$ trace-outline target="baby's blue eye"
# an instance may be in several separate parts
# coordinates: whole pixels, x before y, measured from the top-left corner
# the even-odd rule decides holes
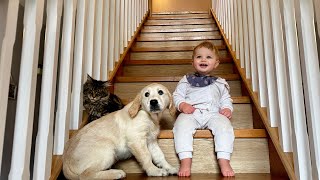
[[[201,56],[197,56],[196,58],[201,58]]]
[[[211,56],[207,56],[207,59],[211,59],[212,57]]]

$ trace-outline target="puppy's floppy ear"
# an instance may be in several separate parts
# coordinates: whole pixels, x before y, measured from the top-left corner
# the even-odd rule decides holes
[[[132,105],[131,106],[128,111],[131,118],[134,118],[137,114],[140,109],[141,103],[141,93],[139,93],[135,98],[133,101]]]
[[[176,115],[176,108],[175,108],[172,95],[169,93],[169,99],[170,103],[169,101],[169,107],[168,107],[170,115],[173,117],[177,116]]]

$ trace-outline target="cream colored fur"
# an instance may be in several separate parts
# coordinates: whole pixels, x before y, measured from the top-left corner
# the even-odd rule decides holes
[[[175,115],[175,109],[171,95],[167,88],[160,84],[153,83],[143,88],[133,101],[120,110],[107,115],[87,125],[83,128],[72,138],[66,144],[63,157],[63,171],[66,178],[71,179],[118,179],[126,176],[125,171],[109,168],[119,160],[127,159],[133,155],[137,160],[146,172],[148,176],[164,176],[177,173],[177,169],[173,167],[166,161],[163,153],[157,143],[157,137],[159,133],[159,121],[164,110],[168,107],[171,115]],[[151,99],[155,105],[155,99],[158,103],[158,108],[151,108]],[[161,90],[163,93],[161,96]]]

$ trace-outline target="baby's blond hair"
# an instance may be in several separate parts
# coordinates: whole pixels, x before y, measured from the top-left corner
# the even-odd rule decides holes
[[[197,49],[204,47],[214,52],[214,53],[217,57],[219,60],[219,53],[218,49],[210,42],[208,41],[204,41],[202,42],[195,47],[193,51],[192,60],[194,57],[195,53]]]

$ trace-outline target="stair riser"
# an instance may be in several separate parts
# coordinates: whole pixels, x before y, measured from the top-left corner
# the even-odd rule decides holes
[[[146,86],[152,83],[153,82],[136,82],[134,83],[115,83],[114,86],[114,92],[120,97],[125,99],[129,99],[134,97]],[[240,81],[228,81],[229,87],[230,85],[231,93],[230,91],[231,96],[241,96],[241,86]],[[177,82],[158,82],[161,84],[165,86],[172,92],[173,92],[177,85]]]
[[[182,46],[180,47],[191,46],[196,46],[202,42],[204,41],[200,40],[197,40],[199,41],[177,41],[159,42],[137,42],[135,43],[135,47],[147,47],[151,48],[164,47],[177,47]],[[224,43],[222,40],[210,40],[208,41],[212,43],[216,46],[220,46],[225,44]],[[189,58],[190,60],[190,57]]]
[[[185,36],[196,36],[194,35],[201,36],[218,35],[220,35],[219,31],[214,31],[210,32],[187,32],[171,33],[141,33],[140,36],[143,37],[168,37]]]
[[[234,145],[234,152],[231,158],[231,165],[235,172],[236,173],[270,173],[269,163],[268,148],[267,140],[264,138],[246,139],[248,138],[236,138]],[[192,173],[220,173],[213,147],[213,139],[194,139],[194,147],[192,167]],[[171,139],[159,139],[158,141],[161,149],[162,149],[168,162],[175,167],[179,168],[179,161],[175,152],[173,140]],[[141,173],[143,172],[140,166],[134,159],[124,161],[120,162],[115,165],[115,168],[119,168],[123,169],[127,173]]]
[[[157,15],[153,15],[148,18],[148,20],[159,19],[206,19],[211,18],[211,16],[207,14],[202,14],[198,15],[169,15],[165,16]]]
[[[172,25],[171,24],[170,29],[180,28],[178,29],[183,28],[198,28],[213,27],[217,27],[217,25],[215,24],[206,24],[202,25]],[[144,26],[144,29],[159,29],[168,28],[170,27],[158,26]]]
[[[235,104],[233,105],[234,109],[231,121],[234,128],[235,129],[252,129],[253,127],[253,121],[251,104]],[[166,130],[172,130],[174,125],[174,123],[176,118],[172,117],[167,110],[164,113],[162,118],[160,122],[161,128],[161,129]]]
[[[123,76],[168,76],[168,72],[170,72],[170,76],[182,76],[188,73],[194,72],[194,68],[191,64],[191,60],[190,59],[190,64],[184,65],[153,65],[125,66],[123,70]],[[218,68],[213,72],[212,71],[211,75],[224,74],[229,74],[233,73],[233,66],[230,62],[225,64],[220,64]]]
[[[162,60],[171,59],[192,59],[192,51],[183,51],[181,52],[165,52],[167,53],[159,52],[135,52],[131,53],[131,60],[153,60],[164,59]],[[228,54],[227,50],[220,50],[219,53],[220,57],[230,57],[230,55]]]

